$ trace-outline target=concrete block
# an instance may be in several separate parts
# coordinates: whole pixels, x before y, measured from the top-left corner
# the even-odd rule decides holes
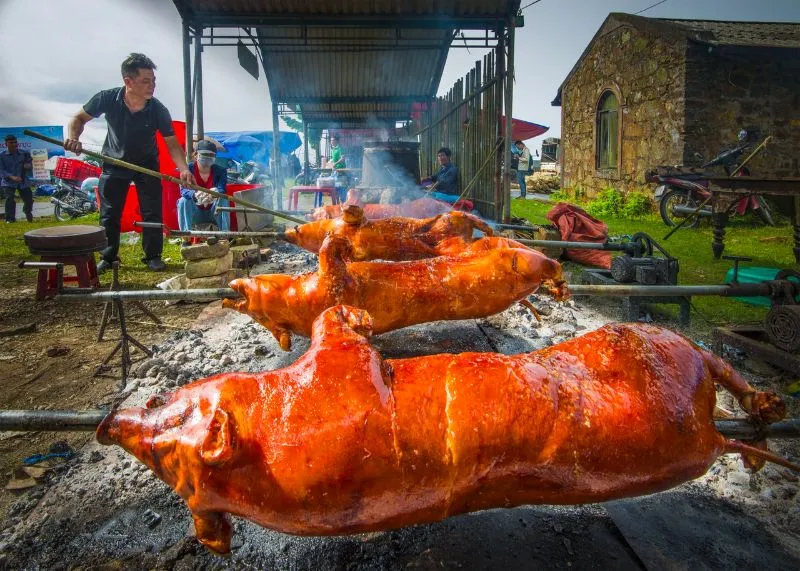
[[[222,257],[228,254],[230,246],[228,241],[221,240],[213,244],[204,243],[188,246],[181,248],[181,253],[184,260],[188,261],[192,261],[211,258],[217,258]]]
[[[210,258],[198,260],[187,261],[185,265],[185,270],[187,277],[191,279],[203,277],[214,276],[226,273],[232,267],[233,255],[229,250],[224,256],[220,257]]]

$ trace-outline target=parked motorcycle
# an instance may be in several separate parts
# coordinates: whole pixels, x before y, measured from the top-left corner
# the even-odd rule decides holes
[[[705,169],[722,166],[727,176],[749,176],[751,171],[745,166],[740,166],[744,154],[753,148],[757,139],[752,133],[742,129],[739,134],[739,142],[736,146],[724,150],[711,160],[702,164],[699,171],[692,168],[663,166],[649,172],[646,177],[647,182],[658,183],[654,196],[659,205],[659,212],[666,226],[675,226],[681,223],[683,219],[692,214],[711,197],[708,187],[709,173]],[[750,194],[742,197],[735,205],[734,212],[740,216],[753,211],[766,225],[775,226],[769,205],[765,199],[757,194]],[[704,205],[692,219],[683,223],[686,228],[696,227],[700,222],[701,217],[710,217],[712,213],[711,205]],[[755,148],[759,150],[766,144],[766,140]],[[702,161],[702,155],[696,154],[696,158]]]
[[[54,217],[61,222],[90,214],[97,211],[96,195],[99,179],[94,177],[86,178],[80,185],[61,179],[56,179],[56,188],[51,197],[51,201],[54,205]]]

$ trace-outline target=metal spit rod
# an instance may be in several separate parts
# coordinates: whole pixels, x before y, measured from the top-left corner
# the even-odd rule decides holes
[[[581,284],[567,285],[570,294],[576,296],[587,296],[591,295],[619,297],[700,296],[741,296],[745,297],[770,296],[770,287],[768,283],[752,284],[660,286],[636,285],[587,285]],[[104,302],[116,300],[172,300],[240,298],[239,294],[230,288],[208,288],[210,289],[159,290],[100,291],[89,293],[63,293],[54,297],[59,301],[86,302]]]
[[[94,431],[99,424],[105,418],[109,410],[6,410],[0,411],[0,432],[7,431]],[[751,439],[759,437],[778,438],[800,438],[800,419],[790,419],[762,427],[755,426],[749,421],[745,419],[727,419],[715,421],[716,428],[721,434],[729,438],[744,439]]]
[[[556,248],[579,249],[605,250],[608,251],[624,251],[630,248],[630,244],[624,243],[598,243],[578,242],[562,241],[546,240],[530,239],[510,238],[515,241],[530,246]]]
[[[144,228],[151,228],[165,230],[168,236],[185,237],[210,237],[225,238],[248,237],[268,237],[281,239],[286,235],[282,232],[272,231],[193,231],[170,230],[165,224],[148,222],[137,222],[133,225]]]

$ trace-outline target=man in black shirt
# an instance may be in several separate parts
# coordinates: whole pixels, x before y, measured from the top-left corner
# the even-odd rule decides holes
[[[102,91],[96,94],[73,116],[68,125],[68,137],[63,144],[66,149],[80,155],[82,148],[79,139],[87,122],[105,113],[108,130],[102,151],[105,155],[153,170],[159,171],[156,131],[162,133],[172,159],[179,169],[181,182],[194,185],[195,180],[188,168],[184,152],[175,135],[170,114],[164,105],[153,96],[155,88],[155,64],[143,54],[132,53],[122,64],[121,69],[124,86]],[[130,183],[135,182],[143,221],[162,223],[161,183],[157,178],[107,163],[100,178],[99,189],[101,200],[100,222],[106,231],[109,246],[102,251],[98,271],[106,271],[117,258],[119,248],[121,219]],[[144,229],[142,233],[143,261],[152,271],[162,271],[166,268],[162,259],[163,235],[160,229]]]

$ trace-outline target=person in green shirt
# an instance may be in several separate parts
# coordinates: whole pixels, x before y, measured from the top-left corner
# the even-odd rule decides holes
[[[336,176],[337,182],[341,182],[345,183],[340,187],[338,183],[336,188],[339,188],[340,199],[343,203],[346,199],[347,188],[350,183],[350,179],[348,173],[335,173],[337,169],[346,169],[346,163],[343,150],[339,143],[339,138],[335,135],[331,135],[330,140],[331,156],[330,165],[334,170],[334,176]]]

